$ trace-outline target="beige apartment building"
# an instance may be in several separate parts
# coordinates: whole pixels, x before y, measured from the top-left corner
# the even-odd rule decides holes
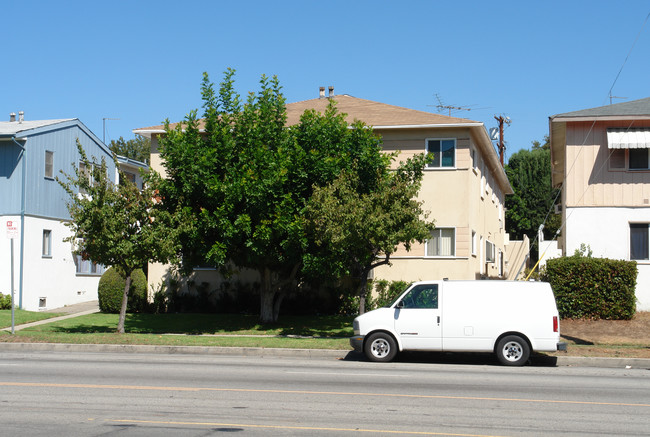
[[[505,231],[505,196],[513,193],[512,189],[483,123],[471,120],[409,109],[344,95],[334,95],[332,87],[327,97],[322,87],[318,98],[287,104],[287,125],[296,124],[304,111],[311,108],[324,113],[330,100],[334,98],[339,112],[346,114],[349,122],[360,120],[369,125],[380,135],[386,152],[399,151],[398,161],[412,155],[427,152],[434,153],[434,162],[427,166],[419,196],[436,227],[426,244],[412,246],[411,251],[400,250],[391,257],[393,265],[378,267],[373,273],[376,279],[412,281],[430,279],[513,279],[523,263],[523,257],[508,259],[506,252],[508,237]],[[158,152],[158,138],[165,134],[163,125],[133,130],[137,134],[152,138],[151,167],[164,175],[164,170]],[[166,266],[149,265],[149,284],[155,286],[160,283],[166,271]],[[204,281],[208,272],[198,272]]]

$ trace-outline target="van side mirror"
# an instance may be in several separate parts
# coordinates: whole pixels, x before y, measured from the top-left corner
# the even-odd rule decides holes
[[[395,307],[400,309],[404,307],[404,301],[402,300],[400,300]]]

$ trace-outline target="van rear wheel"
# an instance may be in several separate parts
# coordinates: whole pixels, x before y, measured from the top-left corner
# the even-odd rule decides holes
[[[527,342],[522,338],[516,335],[510,335],[501,339],[498,343],[496,349],[496,355],[501,364],[508,366],[522,366],[527,362],[530,356],[530,348]]]
[[[395,341],[391,335],[386,333],[379,332],[370,335],[366,340],[364,348],[365,355],[370,361],[381,362],[389,362],[393,360],[397,353],[397,346]]]

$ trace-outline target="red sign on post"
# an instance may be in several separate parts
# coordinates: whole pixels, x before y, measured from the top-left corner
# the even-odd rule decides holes
[[[19,223],[15,221],[10,220],[6,220],[6,232],[7,238],[12,239],[18,238],[19,234]]]

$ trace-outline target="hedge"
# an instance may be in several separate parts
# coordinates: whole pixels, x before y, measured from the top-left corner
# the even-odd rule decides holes
[[[114,268],[109,268],[100,279],[98,287],[98,296],[100,311],[106,313],[119,313],[121,308],[122,299],[126,282],[124,277]],[[132,279],[127,306],[127,312],[139,312],[145,310],[147,305],[147,281],[143,271],[140,269],[134,271],[131,275]]]
[[[636,301],[635,292],[637,272],[636,262],[577,256],[552,259],[547,262],[545,271],[542,276],[542,280],[549,282],[555,294],[559,314],[563,318],[615,319],[631,319],[636,311]]]

